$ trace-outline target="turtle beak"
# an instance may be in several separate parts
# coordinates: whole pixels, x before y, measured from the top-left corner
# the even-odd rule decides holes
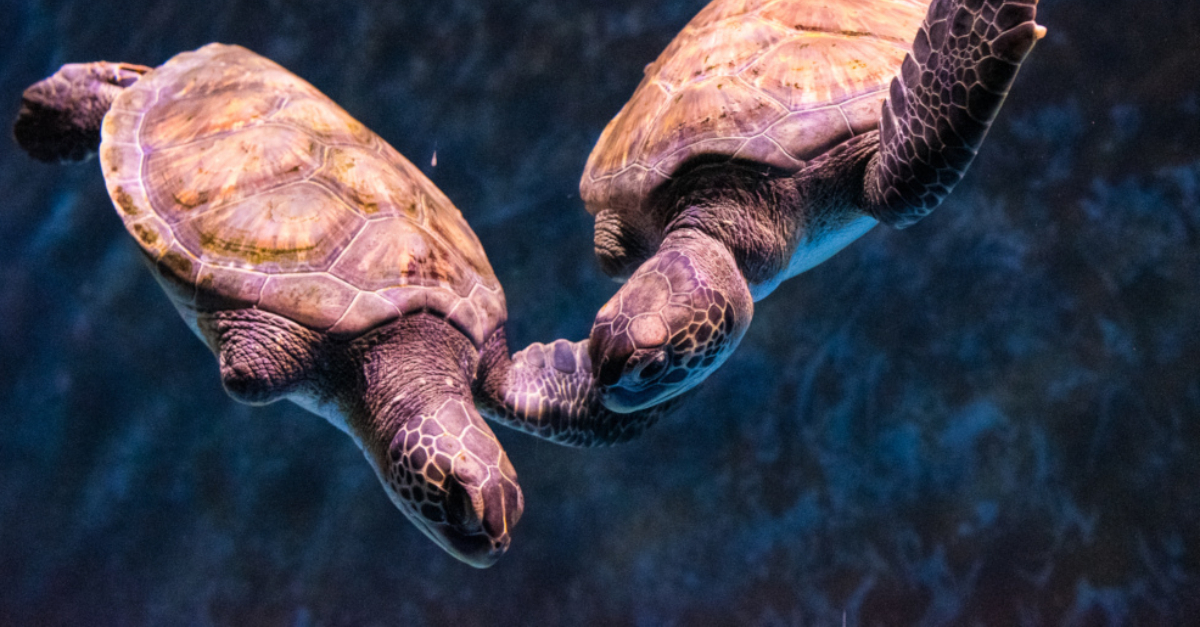
[[[510,522],[515,526],[516,520],[508,521],[508,514],[521,515],[512,505],[521,499],[520,491],[506,491],[494,483],[480,487],[465,488],[459,481],[453,481],[448,490],[446,515],[448,526],[442,529],[439,542],[458,559],[476,568],[486,568],[494,565],[507,550],[511,542]]]

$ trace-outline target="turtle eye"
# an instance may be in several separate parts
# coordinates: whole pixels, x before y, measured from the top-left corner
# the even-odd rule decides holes
[[[661,375],[665,370],[667,365],[668,359],[665,351],[661,350],[656,352],[654,356],[646,362],[637,375],[641,381],[649,381]]]

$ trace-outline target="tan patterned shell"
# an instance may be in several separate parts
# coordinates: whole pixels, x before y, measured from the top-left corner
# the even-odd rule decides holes
[[[308,83],[269,60],[241,47],[211,44],[196,51],[179,54],[120,94],[103,123],[100,157],[110,195],[127,228],[153,262],[161,282],[193,328],[198,314],[210,311],[255,307],[338,336],[354,336],[411,311],[428,310],[444,315],[480,345],[506,318],[504,295],[477,238],[452,203],[409,161]]]
[[[788,172],[798,171],[806,162],[853,136],[876,128],[888,84],[897,73],[928,8],[929,0],[714,0],[689,23],[646,72],[634,95],[604,130],[587,163],[581,183],[581,194],[591,214],[610,208],[622,213],[642,211],[649,192],[670,178],[683,163],[704,154],[761,162]]]

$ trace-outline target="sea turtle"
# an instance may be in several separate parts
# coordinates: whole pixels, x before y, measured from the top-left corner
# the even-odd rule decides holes
[[[772,0],[714,0],[695,17],[647,70],[633,96],[603,131],[587,162],[580,193],[595,221],[595,251],[606,273],[628,280],[598,314],[589,339],[605,406],[623,412],[651,406],[693,387],[716,369],[736,347],[751,320],[754,302],[765,297],[784,280],[817,265],[880,222],[902,229],[924,217],[950,192],[972,160],[1026,56],[1046,30],[1035,23],[1035,0]]]
[[[489,566],[506,550],[524,504],[514,468],[479,412],[504,423],[568,445],[626,440],[659,414],[647,411],[641,424],[603,410],[592,391],[587,342],[535,344],[510,359],[504,333],[506,299],[477,238],[449,200],[409,161],[308,83],[269,60],[238,46],[212,44],[178,55],[156,69],[123,63],[71,64],[28,89],[13,132],[27,152],[45,161],[80,160],[97,150],[110,197],[153,272],[188,325],[217,355],[223,387],[237,400],[262,405],[285,397],[324,417],[351,436],[365,454],[393,502],[429,537],[461,560],[478,567]]]

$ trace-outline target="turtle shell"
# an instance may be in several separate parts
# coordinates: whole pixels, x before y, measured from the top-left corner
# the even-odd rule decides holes
[[[179,54],[129,87],[116,99],[102,126],[101,163],[110,195],[127,228],[151,261],[158,277],[194,330],[198,315],[219,310],[255,308],[281,315],[312,329],[352,337],[407,313],[424,310],[444,315],[479,345],[505,321],[504,295],[479,242],[454,205],[414,165],[315,88],[273,62],[241,47],[211,44],[196,51]]]
[[[587,163],[581,183],[581,195],[592,215],[609,208],[623,215],[646,211],[647,195],[696,157],[736,159],[766,164],[786,172],[796,172],[810,160],[855,135],[876,128],[889,82],[898,72],[929,5],[928,0],[714,0],[693,19],[647,70],[633,96],[604,130]]]

